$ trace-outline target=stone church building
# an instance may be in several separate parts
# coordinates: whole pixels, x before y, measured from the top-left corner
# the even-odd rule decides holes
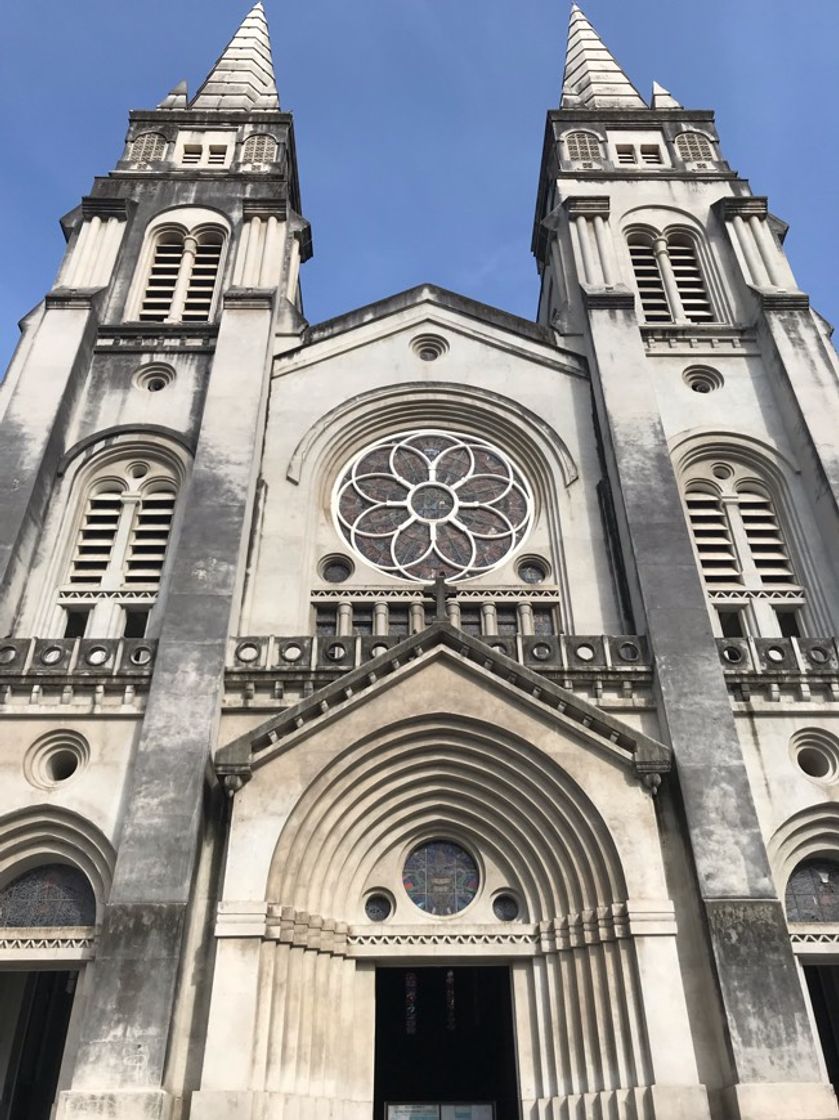
[[[304,319],[298,275],[313,246],[300,195],[292,119],[279,104],[265,14],[257,3],[195,95],[178,85],[154,110],[133,111],[121,159],[61,221],[68,245],[55,285],[28,316],[2,392],[0,499],[0,1120],[836,1120],[839,1077],[839,672],[837,362],[828,325],[810,306],[784,255],[785,226],[728,163],[710,111],[687,109],[658,84],[644,100],[576,5],[572,8],[561,104],[548,111],[532,239],[542,290],[532,322],[428,284],[316,324]]]

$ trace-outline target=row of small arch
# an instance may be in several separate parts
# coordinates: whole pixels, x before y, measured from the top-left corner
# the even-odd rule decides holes
[[[605,145],[607,139],[594,131],[576,129],[562,134],[569,159],[576,161],[599,161],[602,157],[601,145]],[[692,162],[716,161],[715,145],[705,133],[694,130],[679,133],[674,140],[675,150],[682,160]]]
[[[243,141],[240,162],[247,164],[270,164],[276,160],[278,151],[278,141],[273,135],[265,133],[253,133]],[[161,133],[150,131],[136,135],[131,143],[130,159],[135,162],[156,162],[164,159],[168,143],[166,137]]]

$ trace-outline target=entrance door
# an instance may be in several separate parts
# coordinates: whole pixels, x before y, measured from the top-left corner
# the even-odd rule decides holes
[[[810,996],[829,1080],[839,1096],[839,965],[804,965],[804,972]]]
[[[496,1120],[518,1120],[519,1115],[509,968],[503,967],[456,967],[448,968],[378,968],[376,978],[376,1028],[374,1120],[386,1120],[386,1104],[493,1104]]]
[[[76,972],[35,971],[0,973],[0,1120],[48,1120],[56,1092],[77,976]]]

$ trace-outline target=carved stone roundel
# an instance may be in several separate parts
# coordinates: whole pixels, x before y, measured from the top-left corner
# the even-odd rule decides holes
[[[373,566],[396,577],[429,583],[440,575],[457,582],[487,572],[504,562],[526,537],[532,523],[533,503],[529,485],[507,455],[492,444],[477,437],[436,429],[420,429],[379,440],[356,456],[340,475],[334,494],[334,511],[339,530],[357,554]]]

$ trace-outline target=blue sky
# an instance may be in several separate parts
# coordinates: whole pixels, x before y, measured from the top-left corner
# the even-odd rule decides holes
[[[558,103],[569,3],[554,0],[265,0],[283,109],[294,111],[304,210],[313,227],[315,255],[303,271],[305,311],[313,323],[425,280],[531,318],[536,312],[537,276],[529,248],[545,111]],[[0,205],[6,220],[0,275],[0,362],[4,368],[17,338],[16,321],[41,298],[53,280],[64,244],[57,221],[118,158],[130,108],[151,107],[184,76],[193,92],[249,7],[247,0],[6,0],[0,64]],[[839,232],[836,51],[839,38],[839,0],[624,0],[587,0],[583,8],[644,96],[656,78],[686,106],[716,109],[725,156],[791,226],[786,245],[800,284],[827,318],[839,322],[835,259]]]

